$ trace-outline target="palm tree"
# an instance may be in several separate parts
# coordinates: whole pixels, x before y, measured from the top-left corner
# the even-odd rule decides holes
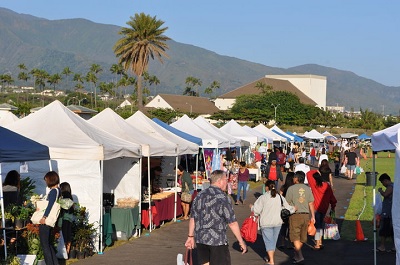
[[[0,82],[2,83],[2,87],[4,87],[4,83],[5,85],[7,82],[8,86],[9,87],[14,81],[11,75],[12,74],[7,74],[9,73],[1,75],[0,76]]]
[[[199,97],[198,86],[199,88],[202,84],[202,82],[200,79],[190,76],[188,76],[185,81],[186,86],[187,85],[185,90],[183,94],[186,95],[195,96]],[[193,88],[196,87],[196,91],[193,91]]]
[[[211,95],[214,91],[215,90],[219,88],[220,88],[220,83],[218,81],[214,81],[209,85],[211,86],[209,86],[205,89],[204,93],[209,95],[210,98],[211,96]]]
[[[86,76],[86,81],[93,84],[92,87],[93,89],[93,86],[95,91],[96,89],[97,77],[93,72],[89,71]],[[93,109],[93,93],[91,93],[91,97],[92,107]],[[97,105],[97,102],[94,104]],[[96,98],[96,95],[95,96]]]
[[[67,83],[67,86],[65,90],[66,90],[69,88],[69,84],[68,80],[69,81],[68,79],[69,75],[73,74],[73,73],[70,69],[69,67],[65,67],[62,72],[63,75],[65,75]]]
[[[56,74],[49,76],[47,81],[49,84],[53,86],[54,92],[56,89],[56,85],[60,82],[62,78],[61,78],[60,74],[56,73],[58,74]]]
[[[169,38],[163,35],[168,28],[168,27],[162,28],[164,22],[160,20],[157,20],[156,16],[152,17],[143,13],[141,13],[129,18],[132,19],[126,23],[129,27],[124,27],[120,30],[119,34],[124,36],[118,40],[114,46],[114,52],[119,59],[119,63],[123,66],[125,70],[131,70],[137,77],[137,92],[138,108],[140,111],[143,107],[142,90],[142,75],[146,70],[147,72],[150,56],[153,60],[155,56],[163,64],[162,56],[168,58],[165,50],[169,48],[166,42]]]
[[[27,69],[25,65],[26,64],[21,63],[23,64],[19,64],[18,67],[20,70],[25,70],[26,72]]]
[[[97,74],[101,72],[102,70],[101,66],[97,64],[92,64],[90,68],[90,73],[94,74],[90,76],[90,81],[88,82],[92,82],[94,85],[94,96],[95,108],[97,108],[97,90],[96,83],[98,79],[98,78]]]
[[[267,93],[273,89],[273,87],[272,86],[260,81],[258,81],[255,86],[255,88],[257,88],[263,92],[261,93]]]
[[[124,74],[124,70],[121,64],[113,64],[110,69],[111,73],[116,75],[115,83],[116,85],[116,92],[118,92],[119,84],[119,82]],[[119,80],[118,78],[119,75]],[[120,95],[121,97],[121,92]]]

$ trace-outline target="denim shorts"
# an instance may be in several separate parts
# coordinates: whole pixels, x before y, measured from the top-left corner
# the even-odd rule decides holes
[[[350,170],[354,171],[356,167],[356,165],[346,165],[347,169]]]

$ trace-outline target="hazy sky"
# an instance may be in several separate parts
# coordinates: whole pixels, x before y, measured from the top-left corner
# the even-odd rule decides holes
[[[151,0],[134,1],[130,0],[73,0],[65,1],[43,0],[0,0],[0,6],[14,11],[48,19],[84,18],[99,23],[125,26],[127,21],[136,13],[143,12],[164,21],[168,29],[166,35],[176,41],[197,46],[217,53],[275,67],[287,68],[310,63],[351,71],[358,75],[377,81],[385,85],[400,86],[400,18],[398,14],[400,9],[400,1],[344,0],[327,1],[295,0],[261,0],[247,1],[207,0],[195,1],[161,0],[157,1]]]

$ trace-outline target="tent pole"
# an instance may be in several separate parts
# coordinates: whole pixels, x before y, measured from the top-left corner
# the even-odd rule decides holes
[[[373,189],[373,207],[374,211],[373,218],[373,224],[374,242],[374,264],[376,265],[377,263],[377,252],[376,250],[377,244],[376,233],[377,235],[376,224],[376,219],[375,208],[376,204],[375,200],[376,186],[376,170],[375,165],[376,167],[375,155],[378,152],[373,151],[372,159],[373,163],[372,163]]]
[[[140,226],[141,227],[142,221],[142,210],[141,212],[142,206],[142,199],[143,201],[142,192],[143,192],[142,185],[142,158],[143,157],[139,158],[138,175],[139,177],[140,175],[140,184],[139,201],[139,222]],[[142,230],[140,227],[139,231],[139,238],[141,235],[141,230]]]
[[[174,220],[176,223],[177,207],[177,194],[178,180],[177,182],[178,178],[177,176],[178,172],[177,174],[178,168],[178,156],[176,156],[175,169],[176,169],[175,172],[175,195],[174,193],[175,199],[174,216]]]
[[[4,205],[3,190],[2,181],[0,181],[0,197],[1,205],[2,223],[2,227],[5,228],[5,220]],[[4,247],[5,259],[6,261],[7,259],[7,247],[6,232],[4,228],[3,230]],[[1,175],[1,162],[0,164],[0,177]]]
[[[198,188],[198,180],[197,182],[198,174],[198,152],[196,155],[196,175],[195,173],[196,179],[196,192]]]
[[[99,226],[100,230],[99,232],[100,236],[99,241],[99,245],[98,254],[103,254],[103,190],[104,172],[104,161],[102,160],[100,160],[100,173],[101,177],[100,186],[100,224]]]
[[[147,162],[147,171],[148,177],[147,175],[148,181],[148,194],[149,210],[149,214],[150,226],[149,231],[152,232],[153,221],[152,218],[151,201],[151,188],[150,171],[150,151],[148,157]],[[150,150],[150,148],[148,149]]]

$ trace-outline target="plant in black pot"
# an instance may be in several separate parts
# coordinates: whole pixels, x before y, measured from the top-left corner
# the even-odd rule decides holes
[[[17,206],[17,208],[15,218],[15,227],[18,229],[20,229],[26,226],[26,224],[33,212],[33,209],[29,207],[25,206]]]
[[[75,220],[73,224],[73,239],[72,246],[74,246],[76,250],[76,258],[82,259],[86,256],[88,256],[92,253],[92,249],[91,244],[92,240],[96,235],[96,229],[93,224],[89,223],[88,218],[88,214],[85,207],[81,207],[77,206],[79,207],[75,207]]]

